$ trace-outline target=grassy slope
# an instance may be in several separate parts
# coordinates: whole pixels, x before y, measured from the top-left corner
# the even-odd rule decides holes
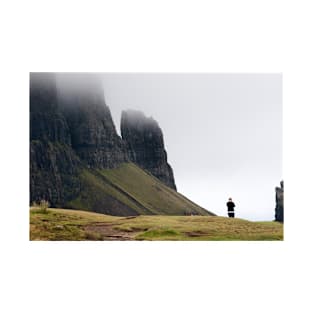
[[[98,171],[115,185],[127,192],[136,199],[146,208],[155,214],[180,215],[185,212],[188,213],[194,212],[203,215],[208,215],[209,212],[200,207],[172,189],[168,187],[152,175],[144,171],[133,163],[125,163],[117,169],[111,170],[104,170]]]
[[[83,211],[79,211],[59,209],[49,209],[45,213],[33,207],[30,211],[30,239],[33,240],[283,240],[283,225],[276,222],[252,222],[240,219],[231,219],[223,217],[211,216],[159,216],[117,217]]]
[[[125,163],[115,169],[110,169],[94,171],[85,169],[80,175],[84,185],[83,191],[78,197],[67,204],[67,207],[82,209],[91,208],[95,211],[109,213],[111,212],[102,211],[95,208],[96,202],[98,205],[102,202],[104,207],[111,197],[131,209],[133,213],[122,214],[122,208],[119,213],[113,215],[136,215],[140,214],[157,215],[182,215],[187,214],[214,215],[205,210],[175,191],[169,188],[156,178],[132,163]]]

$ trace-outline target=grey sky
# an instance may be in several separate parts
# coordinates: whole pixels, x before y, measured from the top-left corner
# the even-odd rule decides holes
[[[121,111],[125,109],[137,109],[156,119],[162,128],[169,161],[173,168],[178,190],[192,200],[219,215],[226,215],[226,201],[230,195],[236,204],[236,216],[253,220],[270,220],[274,219],[275,195],[275,188],[282,178],[282,76],[278,74],[203,74],[131,73],[109,73],[103,75],[106,104],[110,107],[118,133]]]

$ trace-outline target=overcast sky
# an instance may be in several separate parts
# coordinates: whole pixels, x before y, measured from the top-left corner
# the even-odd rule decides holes
[[[127,109],[138,109],[157,120],[163,132],[169,162],[173,168],[178,191],[205,208],[219,215],[227,215],[226,204],[228,197],[232,197],[236,205],[236,216],[252,220],[274,220],[275,188],[282,178],[282,76],[278,74],[199,74],[113,73],[103,75],[106,104],[110,107],[116,127],[119,133],[121,111]]]

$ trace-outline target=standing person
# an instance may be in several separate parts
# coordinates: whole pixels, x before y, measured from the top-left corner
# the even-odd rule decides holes
[[[235,216],[235,212],[234,210],[235,204],[232,200],[232,198],[229,198],[228,202],[226,203],[228,210],[228,215],[230,218],[234,218]]]

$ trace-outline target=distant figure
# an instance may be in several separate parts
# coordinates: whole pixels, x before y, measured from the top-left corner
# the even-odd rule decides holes
[[[235,216],[235,212],[234,210],[235,204],[232,200],[232,198],[229,198],[229,199],[226,205],[227,205],[228,211],[228,215],[230,218],[234,218]]]

